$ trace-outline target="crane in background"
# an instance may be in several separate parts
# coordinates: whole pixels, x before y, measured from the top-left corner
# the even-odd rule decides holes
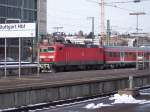
[[[106,36],[104,35],[106,35],[104,30],[105,28],[105,6],[104,8],[105,5],[114,7],[118,8],[120,7],[118,7],[115,5],[116,6],[110,5],[114,3],[114,4],[117,3],[115,4],[120,3],[130,3],[130,2],[134,3],[138,3],[142,1],[148,1],[146,0],[134,0],[122,2],[117,2],[105,3],[104,0],[100,0],[100,4],[99,2],[100,8],[100,19],[101,17],[100,22],[100,38],[101,38],[99,42],[100,42],[100,45],[103,45],[106,39],[105,38]]]
[[[104,45],[103,44],[105,40],[105,30],[104,32],[105,26],[105,7],[103,6],[107,5],[105,6],[109,6],[121,9],[126,10],[130,11],[127,9],[123,8],[116,6],[118,5],[114,5],[112,4],[126,3],[132,3],[130,2],[134,3],[138,3],[142,1],[150,1],[148,0],[133,0],[125,1],[117,2],[113,2],[107,3],[103,1],[105,0],[101,0],[98,2],[91,0],[86,0],[91,2],[98,3],[100,6],[100,40],[99,38],[100,42],[99,40],[100,45]]]

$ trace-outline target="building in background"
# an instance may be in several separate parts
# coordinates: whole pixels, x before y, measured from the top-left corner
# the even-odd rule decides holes
[[[47,23],[47,0],[0,0],[0,23],[4,23],[19,22],[16,20],[20,20],[22,22],[36,22],[37,24],[36,32],[37,36],[34,38],[22,38],[21,45],[22,43],[22,55],[21,57],[23,60],[26,59],[31,56],[33,58],[31,59],[36,58],[35,49],[34,49],[40,36],[45,35],[46,35],[47,31],[47,27],[46,29]],[[7,39],[7,56],[10,57],[14,58],[16,61],[18,58],[18,43],[19,43],[17,38],[12,38],[14,39]],[[4,39],[0,38],[0,60],[4,58],[4,53],[5,55],[4,44],[5,44]]]

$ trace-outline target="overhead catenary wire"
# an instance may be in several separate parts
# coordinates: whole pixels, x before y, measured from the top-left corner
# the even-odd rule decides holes
[[[133,1],[129,1],[115,2],[107,2],[109,3],[105,2],[104,5],[106,6],[120,9],[125,11],[132,12],[136,12],[138,11],[130,9],[122,7],[121,7],[115,4],[121,4],[134,2],[133,3],[135,2],[132,0]],[[91,3],[95,3],[99,5],[101,5],[101,3],[93,0],[85,0],[91,2]],[[144,1],[150,1],[150,0],[140,0],[141,2]],[[150,15],[150,13],[145,13],[149,15]]]
[[[110,2],[106,4],[118,4],[131,3],[137,3],[145,1],[150,1],[150,0],[130,0],[128,1],[115,2]]]
[[[105,6],[107,6],[117,8],[125,11],[132,12],[138,12],[135,10],[129,9],[117,6],[117,5],[105,4]]]
[[[65,25],[64,28],[65,26],[68,27],[72,26],[77,27],[79,27],[80,30],[81,26],[83,28],[85,28],[89,25],[83,25],[85,24],[79,25],[79,23],[83,23],[81,22],[86,21],[86,17],[87,17],[86,13],[84,13],[85,10],[81,10],[82,11],[78,12],[79,10],[68,10],[62,9],[64,10],[57,10],[56,8],[56,10],[53,8],[50,9],[54,9],[54,10],[50,10],[48,14],[48,16],[52,16],[50,17],[55,18],[55,20],[52,21],[52,22],[56,23],[57,24],[59,23]],[[108,2],[105,6],[111,7],[122,10],[129,12],[136,12],[135,10],[127,8],[128,7],[121,7],[123,6],[118,4],[121,3],[119,4],[124,4],[126,3],[116,2],[116,5],[114,1],[111,5],[111,1],[110,4]],[[99,21],[98,18],[99,20],[99,16],[98,14],[100,14],[96,12],[94,16],[96,19],[98,21]],[[142,2],[145,1],[150,1],[150,0],[141,0]],[[132,1],[128,0],[130,1],[124,1],[129,3]],[[54,11],[55,10],[55,13],[54,13],[50,11]],[[57,19],[58,22],[57,22],[53,22],[57,20],[56,19]],[[65,24],[64,21],[64,20],[66,20]],[[148,14],[147,11],[146,14]],[[97,14],[96,18],[95,16]],[[72,22],[72,23],[70,22],[71,20]],[[98,28],[101,26],[97,25],[99,26]],[[122,2],[124,2],[123,0]],[[83,13],[81,12],[83,11]],[[85,21],[84,19],[85,17]],[[65,14],[62,14],[63,13]]]
[[[131,3],[137,3],[145,1],[150,1],[150,0],[127,0],[129,1],[125,1],[115,2],[106,2],[103,4],[118,4]],[[94,0],[85,0],[87,1],[91,2],[95,3],[93,2],[97,3],[102,4]]]
[[[138,11],[126,8],[121,7],[115,4],[120,3],[129,3],[134,1],[127,1],[125,2],[110,2],[106,3],[105,1],[104,5],[107,6],[117,8],[122,10],[127,11],[137,12]],[[98,2],[91,0],[87,0],[87,1],[95,3],[101,5],[101,4],[102,3]],[[150,1],[150,0],[141,0],[144,1]]]
[[[76,16],[81,16],[85,17],[89,15],[84,15],[80,13],[75,13],[71,11],[72,12],[66,11],[62,10],[64,11],[60,10],[58,11],[60,12],[55,12],[55,14],[60,13],[62,14],[63,13],[75,15],[78,15],[73,17],[73,18],[69,16],[64,16],[66,17],[64,18],[68,17],[67,18],[75,20],[75,19],[78,20],[79,20],[83,17],[78,17]],[[116,8],[126,11],[134,12],[138,12],[137,11],[130,9],[121,7],[117,5],[111,4],[112,3],[123,3],[125,2],[109,2],[111,3],[106,3],[103,5]],[[86,0],[89,1],[100,4],[101,3],[91,0]],[[125,3],[130,2],[134,2],[132,1],[126,1]],[[51,15],[53,13],[49,13],[48,11],[48,15]],[[150,0],[140,0],[143,1],[150,1]],[[98,18],[98,17],[99,16],[95,17]],[[147,13],[146,12],[146,14],[147,14]],[[62,16],[62,18],[63,18],[63,17]]]

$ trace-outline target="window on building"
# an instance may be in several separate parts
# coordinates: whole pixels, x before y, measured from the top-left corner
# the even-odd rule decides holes
[[[2,4],[12,6],[20,7],[22,4],[22,0],[0,0],[0,4]]]
[[[6,17],[6,12],[7,8],[4,6],[0,6],[0,16],[2,17]]]
[[[0,18],[0,23],[5,23],[5,19],[7,18]]]
[[[36,9],[36,0],[24,0],[24,8],[35,9]]]

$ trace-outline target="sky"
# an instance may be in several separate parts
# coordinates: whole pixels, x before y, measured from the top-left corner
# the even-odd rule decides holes
[[[89,17],[94,17],[95,19],[95,34],[98,34],[100,31],[100,5],[98,4],[101,0],[47,0],[47,29],[48,33],[51,33],[56,31],[57,30],[53,28],[56,27],[64,27],[58,31],[62,32],[75,34],[73,33],[77,32],[76,33],[81,30],[85,33],[87,33],[91,32],[92,28],[92,23],[90,19],[86,19]],[[136,30],[136,25],[137,21],[136,20],[136,16],[130,15],[129,14],[129,13],[136,12],[144,12],[147,14],[145,15],[140,15],[139,18],[139,27],[140,31],[138,32],[145,33],[150,32],[150,0],[143,0],[139,3],[135,3],[131,2],[127,3],[112,3],[113,2],[118,2],[133,1],[131,0],[103,0],[107,3],[111,3],[111,4],[111,6],[106,6],[105,4],[105,30],[106,28],[106,22],[109,18],[110,22],[110,27],[112,32],[129,33],[134,33]]]

